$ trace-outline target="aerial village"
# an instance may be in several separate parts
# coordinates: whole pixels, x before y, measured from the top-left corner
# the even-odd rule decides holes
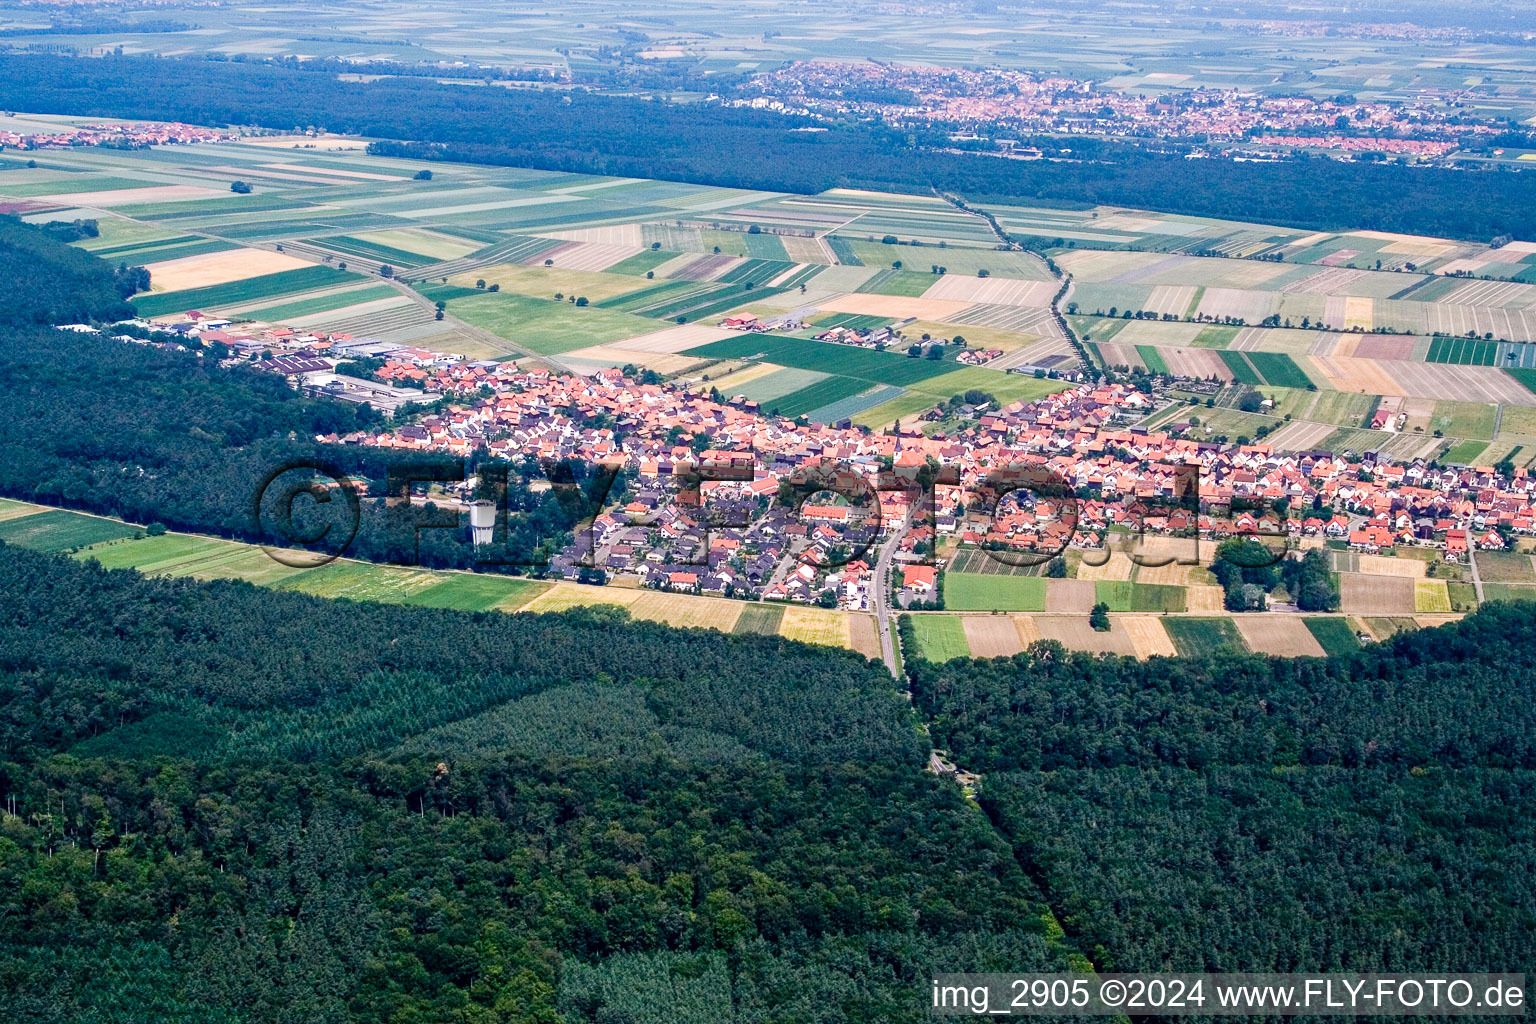
[[[65,124],[50,125],[42,131],[42,122],[38,122],[39,130],[0,129],[0,146],[22,151],[78,147],[104,146],[120,148],[140,148],[159,145],[189,144],[233,141],[239,137],[235,132],[173,122],[95,123],[73,126]]]
[[[876,548],[893,545],[895,600],[903,607],[922,607],[936,596],[937,573],[956,546],[1029,553],[1039,561],[1064,550],[1105,552],[1142,533],[1213,540],[1250,534],[1287,538],[1295,546],[1331,542],[1370,555],[1407,547],[1436,549],[1444,561],[1463,562],[1471,549],[1503,550],[1517,534],[1536,534],[1531,478],[1522,467],[1503,477],[1494,468],[1395,463],[1370,452],[1290,451],[1189,439],[1135,425],[1170,400],[1160,387],[1150,394],[1128,383],[1083,383],[1035,401],[969,408],[972,426],[945,434],[915,422],[876,432],[844,422],[831,426],[765,415],[755,402],[695,385],[643,381],[614,368],[583,376],[339,335],[318,335],[280,326],[240,325],[192,311],[175,324],[147,324],[123,341],[190,347],[279,376],[309,394],[374,406],[393,418],[383,430],[317,439],[329,444],[364,445],[475,457],[571,459],[620,469],[622,483],[590,526],[539,572],[577,582],[600,583],[627,576],[631,585],[681,592],[867,610],[874,606]],[[997,500],[987,474],[1020,465],[1064,483],[1077,500],[1018,491]],[[1191,465],[1199,467],[1199,510],[1180,500]],[[434,499],[467,508],[474,478]],[[881,485],[895,473],[910,479],[927,471],[931,489]],[[712,463],[750,467],[699,482],[699,469]],[[360,360],[372,367],[369,377],[337,371]],[[1390,432],[1392,420],[1378,416],[1373,426]]]

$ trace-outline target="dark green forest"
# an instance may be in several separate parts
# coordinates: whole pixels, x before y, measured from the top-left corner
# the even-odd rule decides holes
[[[206,124],[253,124],[282,129],[316,126],[399,142],[380,147],[389,154],[809,193],[837,186],[959,192],[974,200],[1103,203],[1321,229],[1376,229],[1486,240],[1502,234],[1536,237],[1536,177],[1516,171],[1453,171],[1314,159],[1269,163],[1239,163],[1075,138],[1064,160],[1021,161],[940,151],[949,143],[864,124],[836,125],[822,132],[795,132],[804,122],[767,112],[700,105],[677,105],[577,91],[467,88],[413,77],[355,83],[274,63],[116,57],[91,59],[36,55],[0,55],[0,100],[8,109],[82,115],[173,119]]]
[[[124,518],[132,522],[277,543],[269,517],[258,523],[250,508],[264,481],[281,466],[310,462],[329,465],[375,499],[385,494],[391,467],[422,463],[424,459],[376,449],[319,444],[316,436],[359,430],[383,422],[372,409],[301,395],[276,376],[242,368],[222,368],[213,354],[125,343],[105,335],[55,331],[39,324],[51,320],[107,321],[130,313],[115,284],[122,272],[27,225],[0,218],[0,260],[25,261],[28,271],[0,277],[0,304],[14,323],[0,335],[0,402],[9,412],[0,422],[0,494]],[[518,571],[564,540],[592,505],[584,467],[568,467],[573,487],[535,493],[528,485],[550,468],[529,464],[506,467],[509,514],[502,557]],[[362,500],[357,534],[347,551],[358,558],[464,569],[476,563],[467,528],[415,530],[416,524],[444,518],[441,510],[386,506],[382,500]],[[312,518],[330,513],[339,538],[349,524],[339,501],[328,509],[311,505]],[[266,498],[272,505],[297,478],[284,476]]]
[[[403,505],[388,509],[381,499],[391,466],[423,463],[422,455],[316,443],[316,435],[356,430],[379,421],[368,408],[301,396],[274,375],[238,368],[221,368],[212,357],[120,342],[109,337],[28,327],[0,334],[0,400],[10,413],[0,420],[0,495],[121,517],[131,522],[272,543],[282,542],[267,516],[258,524],[250,508],[266,479],[280,467],[311,460],[330,466],[374,497],[360,501],[361,521],[347,554],[368,560],[464,569],[476,563],[466,523],[453,530],[414,527],[444,516],[444,511]],[[573,491],[532,491],[528,484],[546,470],[530,463],[509,468],[506,559],[525,564],[538,560],[539,551],[559,544],[592,504]],[[312,509],[342,535],[349,524],[341,501]],[[301,478],[295,474],[266,492],[269,506]]]
[[[1102,969],[1240,971],[1494,969],[1498,964],[1529,963],[1536,952],[1536,831],[1530,820],[1536,786],[1536,749],[1529,744],[1532,685],[1522,654],[1536,638],[1536,608],[1529,604],[1490,604],[1459,624],[1407,634],[1347,657],[1286,659],[1244,655],[1139,661],[1071,653],[1047,641],[1012,659],[908,663],[916,704],[931,724],[933,739],[967,769],[985,773],[978,797],[1077,945]]]
[[[1005,844],[953,786],[921,771],[925,745],[880,665],[849,654],[770,638],[675,630],[608,616],[471,614],[330,601],[229,583],[170,582],[6,547],[0,550],[0,966],[8,1019],[31,1021],[430,1021],[643,1024],[918,1021],[929,972],[960,967],[1065,969],[1068,951],[1047,938],[1042,905]]]
[[[113,267],[103,260],[61,242],[9,215],[0,218],[0,288],[0,324],[13,325],[69,323],[132,316],[132,307],[124,300],[136,291],[147,287],[149,281],[141,268]]]

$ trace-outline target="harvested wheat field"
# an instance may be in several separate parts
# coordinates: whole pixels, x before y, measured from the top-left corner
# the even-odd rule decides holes
[[[1106,632],[1095,631],[1089,624],[1086,615],[1036,615],[1035,619],[1043,638],[1057,640],[1069,649],[1098,653],[1110,653],[1134,656],[1136,652],[1129,632],[1117,618],[1112,620],[1112,629]]]
[[[1103,552],[1085,552],[1085,556],[1078,569],[1077,579],[1087,581],[1129,581],[1134,565],[1127,554],[1121,551],[1111,551],[1107,560],[1101,565],[1090,565],[1090,559],[1097,561],[1103,558]]]
[[[780,240],[784,246],[787,255],[790,260],[797,263],[828,264],[835,262],[835,257],[820,239],[796,236],[781,236]]]
[[[1365,554],[1359,554],[1356,570],[1367,575],[1413,578],[1421,578],[1425,576],[1425,563],[1414,558],[1402,558]]]
[[[1186,611],[1206,613],[1223,611],[1225,607],[1225,593],[1222,587],[1209,585],[1191,585],[1186,588]]]
[[[1024,643],[1012,618],[1002,615],[973,615],[962,618],[964,634],[973,656],[979,658],[1005,657],[1015,655],[1024,649]]]
[[[681,325],[610,343],[613,348],[642,352],[674,354],[737,334],[727,329],[702,325]]]
[[[741,603],[692,595],[558,583],[520,609],[531,612],[554,612],[576,607],[607,604],[626,607],[635,618],[659,622],[678,627],[705,627],[730,632],[740,614]]]
[[[1234,615],[1233,620],[1249,648],[1256,653],[1286,656],[1324,656],[1325,652],[1301,617],[1281,614]]]
[[[676,627],[705,627],[727,632],[732,631],[743,607],[740,603],[705,597],[640,590],[638,599],[630,605],[631,612],[635,617],[664,623]]]
[[[1371,297],[1350,296],[1345,299],[1343,316],[1344,322],[1343,326],[1346,330],[1357,329],[1367,332],[1374,328],[1374,301]]]
[[[1095,582],[1088,580],[1048,579],[1046,586],[1046,597],[1045,606],[1048,612],[1054,614],[1066,614],[1070,613],[1085,614],[1090,612],[1097,600]]]
[[[778,631],[783,638],[821,645],[847,648],[851,646],[849,616],[843,612],[792,605],[787,605]]]
[[[1372,615],[1412,615],[1415,611],[1415,580],[1404,577],[1369,576],[1361,573],[1343,572],[1338,574],[1340,589],[1340,610],[1348,613]]]
[[[1413,617],[1413,621],[1422,628],[1433,628],[1459,621],[1464,617],[1455,613],[1447,615],[1418,615]]]
[[[1405,395],[1404,389],[1373,360],[1348,357],[1312,355],[1307,357],[1334,390],[1397,397]]]
[[[1191,586],[1191,572],[1201,565],[1182,563],[1195,561],[1199,554],[1208,556],[1199,564],[1208,566],[1210,552],[1214,550],[1214,545],[1207,543],[1203,547],[1193,538],[1180,538],[1157,535],[1148,535],[1137,539],[1130,553],[1144,563],[1173,559],[1164,565],[1139,565],[1134,577],[1138,583],[1178,586]]]
[[[544,613],[565,611],[572,608],[606,604],[624,607],[628,607],[640,598],[642,591],[609,587],[595,587],[564,583],[558,583],[521,607],[522,611]]]
[[[635,223],[565,230],[546,233],[541,236],[560,240],[626,247],[636,250],[645,248],[642,223]]]
[[[9,499],[0,499],[0,522],[2,522],[35,514],[48,510],[47,508]]]
[[[181,258],[147,265],[153,292],[173,292],[221,284],[311,266],[308,262],[286,254],[256,249],[237,249]]]
[[[336,151],[362,151],[366,149],[367,141],[354,136],[323,135],[319,136],[295,135],[280,135],[278,136],[256,137],[241,140],[242,145],[289,149],[300,147],[313,150]]]
[[[642,251],[641,247],[587,242],[580,242],[570,247],[561,249],[549,254],[538,254],[545,259],[534,258],[540,263],[547,261],[557,268],[591,272],[599,272]]]
[[[876,619],[872,615],[852,613],[848,615],[850,645],[854,651],[867,657],[878,659],[883,657],[879,641]]]
[[[164,185],[93,192],[81,192],[35,197],[36,201],[58,203],[72,206],[101,208],[137,204],[211,199],[227,196],[228,192],[198,186],[176,185]]]
[[[1197,566],[1182,565],[1174,562],[1166,565],[1154,567],[1140,567],[1136,574],[1136,582],[1146,584],[1187,587],[1191,585],[1190,574]]]
[[[955,275],[944,275],[923,292],[923,299],[954,300],[969,304],[982,303],[1022,306],[1047,306],[1059,285],[1053,281],[1033,281],[1002,278],[984,278]]]
[[[1012,617],[1021,645],[1025,648],[1042,639],[1043,637],[1038,625],[1032,615],[1016,615]]]
[[[896,320],[909,318],[946,321],[971,307],[972,303],[951,300],[890,296],[871,293],[852,293],[830,298],[818,304],[822,312],[837,312],[886,317]]]
[[[1177,650],[1159,618],[1154,616],[1119,616],[1112,619],[1113,627],[1117,629],[1124,629],[1132,644],[1136,657],[1143,659],[1156,655],[1172,657],[1177,655]]]

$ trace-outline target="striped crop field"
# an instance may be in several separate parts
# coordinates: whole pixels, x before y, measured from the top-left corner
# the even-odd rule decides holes
[[[954,371],[954,364],[946,360],[917,359],[891,353],[802,339],[762,335],[744,335],[715,342],[687,350],[688,355],[724,359],[750,358],[783,366],[852,377],[878,384],[907,385]]]
[[[1467,338],[1450,338],[1440,337],[1431,340],[1426,360],[1430,362],[1464,365],[1492,366],[1497,364],[1498,346],[1496,342]]]
[[[131,301],[140,316],[154,316],[196,309],[214,308],[364,280],[361,275],[326,266],[312,266],[176,292],[148,293],[134,297]]]

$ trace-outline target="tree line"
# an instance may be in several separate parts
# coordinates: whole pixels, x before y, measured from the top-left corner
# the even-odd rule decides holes
[[[311,125],[383,139],[378,153],[804,193],[840,186],[961,193],[973,201],[1112,204],[1329,230],[1366,228],[1485,240],[1501,235],[1536,238],[1532,177],[1519,171],[1431,169],[1314,159],[1264,163],[1189,158],[1177,147],[1148,148],[1112,141],[1074,138],[1062,159],[1023,161],[953,152],[942,134],[913,135],[873,124],[816,124],[827,131],[795,131],[811,122],[757,110],[664,102],[570,90],[468,89],[415,77],[391,77],[361,84],[272,62],[116,57],[94,60],[44,55],[0,55],[0,77],[10,106],[40,112],[169,119],[208,124],[249,124],[284,129]],[[1024,141],[1056,151],[1062,141],[1044,137]]]

